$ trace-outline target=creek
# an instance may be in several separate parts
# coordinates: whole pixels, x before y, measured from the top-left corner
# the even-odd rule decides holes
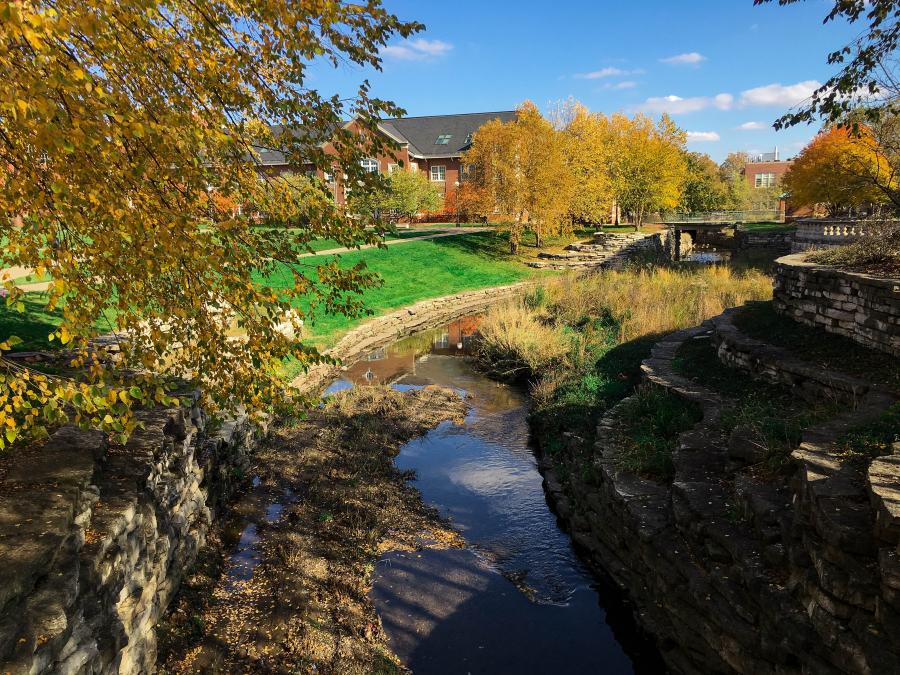
[[[468,543],[466,549],[425,549],[418,552],[386,552],[376,563],[371,596],[395,652],[416,674],[533,673],[655,673],[664,671],[653,645],[641,637],[620,598],[582,564],[547,503],[528,429],[528,399],[520,390],[492,381],[475,370],[468,356],[478,318],[468,317],[436,330],[413,336],[372,354],[347,369],[325,394],[349,387],[385,384],[401,389],[433,384],[453,388],[466,395],[470,407],[463,425],[446,422],[403,446],[395,461],[399,469],[414,472],[416,485],[426,502],[448,518]]]

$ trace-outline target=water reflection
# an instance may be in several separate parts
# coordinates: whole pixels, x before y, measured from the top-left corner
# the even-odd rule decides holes
[[[620,644],[634,635],[617,635],[610,626],[591,574],[584,568],[547,505],[533,451],[529,445],[528,400],[519,390],[498,383],[479,374],[464,356],[470,351],[478,320],[469,318],[394,344],[349,367],[333,388],[384,383],[401,389],[433,384],[455,388],[466,395],[470,408],[463,426],[447,422],[404,446],[396,460],[397,468],[415,470],[416,484],[426,502],[441,511],[467,539],[469,550],[427,551],[416,554],[389,552],[378,561],[373,581],[372,597],[395,651],[416,673],[635,673],[634,656]],[[639,672],[658,672],[656,660],[650,667],[638,667]]]

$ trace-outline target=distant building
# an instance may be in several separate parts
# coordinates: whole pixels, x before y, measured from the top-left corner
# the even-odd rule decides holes
[[[474,133],[487,122],[496,119],[506,122],[514,120],[516,115],[515,111],[499,111],[383,119],[378,124],[379,132],[399,145],[399,149],[393,153],[364,159],[361,163],[366,170],[388,175],[402,166],[406,169],[424,172],[432,182],[439,184],[446,199],[455,196],[456,187],[465,177],[460,164],[462,154],[470,147]],[[271,150],[259,152],[263,171],[275,174],[297,170],[288,163],[282,152]],[[342,204],[346,202],[348,186],[342,184],[341,176],[336,172],[328,173],[309,165],[304,171],[316,174],[332,187],[336,203]],[[355,131],[359,128],[354,120],[344,126]],[[320,144],[328,152],[328,141]]]
[[[793,159],[781,160],[777,146],[773,152],[751,155],[749,161],[745,164],[743,172],[745,177],[753,191],[759,190],[760,199],[754,201],[753,208],[763,210],[776,208],[789,216],[807,215],[808,209],[796,209],[791,206],[789,196],[785,198],[784,191],[777,189],[782,185],[784,176],[794,163]]]

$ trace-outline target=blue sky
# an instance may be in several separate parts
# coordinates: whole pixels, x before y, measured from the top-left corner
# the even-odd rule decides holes
[[[407,41],[395,40],[384,53],[383,73],[342,65],[339,70],[316,66],[309,84],[324,92],[349,95],[362,77],[370,77],[373,95],[393,100],[413,115],[512,109],[528,98],[546,110],[556,101],[572,95],[592,109],[606,113],[642,111],[655,116],[666,110],[690,135],[689,147],[720,160],[731,150],[766,152],[778,146],[784,159],[796,154],[818,129],[813,126],[777,132],[770,126],[778,116],[804,98],[834,70],[825,63],[827,53],[851,40],[857,30],[843,23],[821,24],[833,1],[813,0],[786,7],[771,5],[755,8],[751,0],[559,0],[552,2],[497,0],[384,0],[387,8],[404,19],[422,21],[428,29]]]

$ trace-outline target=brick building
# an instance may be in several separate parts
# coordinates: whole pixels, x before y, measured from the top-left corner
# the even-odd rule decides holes
[[[515,119],[515,111],[500,111],[384,119],[379,122],[379,131],[400,146],[395,152],[363,160],[363,167],[370,171],[388,174],[402,167],[411,170],[424,172],[435,183],[439,184],[446,198],[452,198],[461,179],[460,170],[461,155],[470,147],[474,133],[486,122],[496,119],[506,122]],[[263,150],[258,154],[263,170],[269,173],[293,171],[282,153],[272,150]],[[326,173],[309,166],[307,170],[315,173],[332,187],[337,204],[345,204],[347,195],[347,189],[337,172]],[[347,122],[347,128],[355,131],[355,121]],[[321,144],[328,152],[328,142]]]
[[[754,209],[772,209],[777,208],[787,215],[796,217],[809,214],[810,210],[806,208],[797,208],[792,206],[789,198],[783,199],[783,190],[779,189],[782,184],[784,176],[794,163],[794,159],[784,160],[780,159],[777,147],[773,153],[766,153],[754,156],[745,164],[743,172],[752,192],[759,191],[760,197],[765,197],[752,205]]]

